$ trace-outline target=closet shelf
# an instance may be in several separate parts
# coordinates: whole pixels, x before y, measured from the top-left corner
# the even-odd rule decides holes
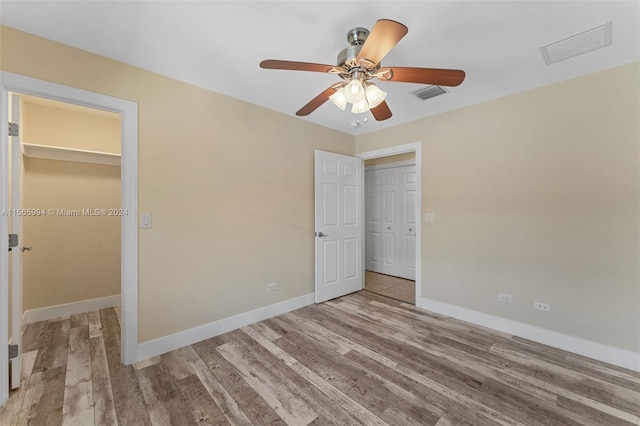
[[[112,153],[61,147],[26,143],[22,143],[22,152],[26,157],[35,158],[57,160],[69,161],[96,164],[111,165],[115,165],[119,166],[121,163],[121,155]]]

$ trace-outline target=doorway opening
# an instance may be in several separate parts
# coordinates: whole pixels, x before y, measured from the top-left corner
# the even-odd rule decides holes
[[[23,165],[22,209],[47,209],[42,215],[23,217],[22,226],[23,256],[23,316],[25,324],[109,306],[120,306],[120,254],[121,216],[128,213],[121,205],[120,135],[121,119],[119,114],[31,96],[20,96],[22,129],[21,142]]]
[[[365,227],[364,249],[365,255],[364,270],[364,290],[418,306],[421,296],[421,220],[421,142],[357,154],[364,161],[365,175],[364,207]]]
[[[8,108],[9,92],[24,96],[30,96],[72,104],[79,107],[88,107],[119,115],[121,120],[119,129],[121,145],[120,190],[121,194],[119,208],[112,213],[120,215],[120,210],[128,212],[118,217],[120,224],[120,297],[122,309],[121,348],[121,362],[126,365],[137,361],[138,335],[138,295],[138,241],[137,226],[138,180],[137,176],[138,148],[138,103],[6,72],[0,72],[0,115],[3,123],[7,123],[9,117]],[[3,251],[0,257],[0,365],[0,407],[6,402],[9,394],[9,356],[8,347],[9,301],[8,252]],[[0,208],[4,210],[9,209],[8,167],[9,163],[9,138],[4,131],[0,137],[2,148],[0,152],[3,174],[0,184]],[[0,231],[9,233],[9,219],[4,215],[0,220]],[[12,319],[22,320],[15,309],[12,313]],[[13,359],[12,363],[21,359],[18,352],[18,357]]]

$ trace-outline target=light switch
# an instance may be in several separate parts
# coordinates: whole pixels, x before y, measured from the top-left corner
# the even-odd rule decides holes
[[[141,213],[140,218],[140,228],[152,228],[152,215],[149,213]]]
[[[435,213],[426,213],[425,216],[425,222],[428,223],[434,223],[435,221]]]

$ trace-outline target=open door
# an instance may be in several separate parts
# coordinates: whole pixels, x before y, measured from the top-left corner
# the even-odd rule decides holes
[[[8,326],[9,312],[8,293],[9,282],[8,245],[0,248],[0,407],[4,406],[8,398],[9,392],[9,379],[8,374],[9,370],[8,351]],[[8,128],[7,130],[8,116],[7,105],[8,103],[6,87],[0,82],[0,203],[0,211],[6,211],[9,207],[8,168],[9,164],[8,149]],[[2,214],[0,217],[0,236],[3,240],[9,234],[8,219],[7,215]]]
[[[361,290],[363,286],[363,192],[364,186],[363,159],[316,150],[315,155],[315,302],[318,303]]]
[[[11,318],[10,345],[15,349],[11,361],[11,389],[19,388],[21,379],[21,355],[22,349],[21,345],[22,329],[22,253],[24,249],[22,242],[23,233],[22,226],[22,217],[20,213],[22,208],[22,181],[23,173],[22,150],[20,142],[21,123],[20,118],[20,97],[15,94],[9,94],[9,107],[10,122],[16,126],[9,136],[9,150],[10,154],[9,163],[11,180],[10,185],[10,196],[9,209],[16,213],[9,216],[10,226],[10,233],[18,236],[18,246],[12,248],[10,254],[10,271],[11,305],[10,312]]]

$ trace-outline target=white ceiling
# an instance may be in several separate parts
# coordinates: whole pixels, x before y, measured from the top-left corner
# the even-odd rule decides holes
[[[640,59],[640,1],[634,1],[386,1],[289,1],[118,1],[12,1],[0,0],[0,22],[5,25],[149,70],[293,116],[298,109],[339,79],[332,75],[308,72],[265,70],[257,66],[262,59],[277,59],[334,64],[339,51],[347,47],[346,32],[357,25],[371,29],[377,19],[386,18],[401,22],[410,28],[408,34],[383,60],[383,65],[464,69],[467,79],[447,94],[425,101],[412,97],[408,93],[423,86],[415,84],[380,82],[379,86],[388,92],[387,102],[394,115],[388,121],[376,122],[370,114],[355,114],[340,110],[328,102],[303,119],[352,134],[361,134],[608,68]],[[547,67],[539,51],[539,47],[605,23],[613,21],[613,45]],[[369,120],[359,128],[351,128],[350,122]]]

